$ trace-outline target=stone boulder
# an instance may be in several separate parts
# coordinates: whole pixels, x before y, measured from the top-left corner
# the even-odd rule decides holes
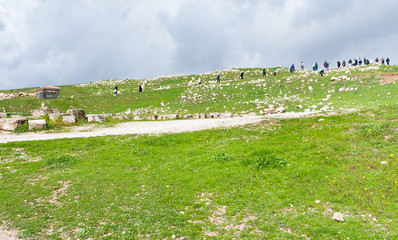
[[[199,119],[200,118],[200,114],[198,113],[196,113],[192,115],[193,117],[193,119]]]
[[[76,117],[74,116],[68,116],[66,115],[62,117],[64,123],[74,124],[76,121]]]
[[[29,125],[29,129],[30,131],[34,129],[42,129],[46,127],[47,125],[46,120],[42,119],[40,120],[29,120],[28,123]]]
[[[139,120],[143,120],[145,119],[141,116],[136,116],[132,119],[134,120],[141,121]]]
[[[339,222],[344,222],[344,214],[337,212],[336,211],[333,215],[332,219]]]
[[[76,117],[78,119],[85,119],[86,117],[84,110],[80,109],[69,109],[71,110],[67,110],[66,114],[72,116]]]
[[[207,118],[207,115],[205,113],[201,113],[200,116],[201,119],[203,119]]]
[[[183,115],[182,118],[187,119],[193,119],[193,115],[191,114],[186,114],[188,115]]]
[[[87,115],[88,121],[89,122],[100,122],[100,123],[105,121],[106,119],[107,118],[103,115],[99,114],[89,114]]]
[[[153,115],[149,117],[149,120],[153,120],[151,121],[156,120],[158,119],[158,116],[157,115]]]
[[[222,113],[221,116],[223,118],[232,118],[232,113],[226,112],[224,113]]]
[[[32,116],[35,118],[39,118],[46,115],[46,114],[50,114],[54,112],[53,110],[48,108],[49,107],[41,107],[40,109],[32,110]]]
[[[217,112],[213,112],[215,113],[210,113],[209,116],[209,118],[219,118],[221,114]]]
[[[7,113],[3,112],[0,113],[0,118],[5,118],[9,115]]]
[[[286,111],[284,107],[280,107],[276,109],[275,112],[276,113],[284,113]]]
[[[20,126],[26,123],[27,119],[28,118],[4,118],[0,119],[0,129],[2,130],[9,131],[13,131]]]
[[[55,121],[59,119],[61,117],[65,115],[64,113],[57,112],[55,113],[51,113],[48,115],[50,120]]]

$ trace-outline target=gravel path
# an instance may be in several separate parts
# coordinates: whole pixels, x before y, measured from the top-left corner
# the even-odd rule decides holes
[[[174,133],[198,131],[206,129],[209,129],[225,127],[232,127],[261,122],[264,118],[254,116],[252,117],[226,118],[224,119],[208,119],[186,120],[158,121],[129,122],[118,124],[113,127],[97,127],[89,129],[87,128],[72,128],[71,132],[57,133],[32,132],[19,134],[2,132],[0,135],[0,143],[24,141],[44,140],[68,138],[80,138],[115,135],[138,134],[147,134],[154,135],[168,133]]]
[[[0,143],[16,142],[23,141],[47,140],[69,138],[82,138],[104,136],[115,135],[138,134],[144,134],[155,135],[167,133],[176,133],[197,131],[209,129],[240,126],[249,124],[258,123],[267,119],[290,118],[295,118],[304,117],[315,113],[285,113],[283,114],[275,114],[264,116],[247,116],[235,118],[211,119],[172,120],[170,121],[149,121],[120,123],[112,127],[100,127],[93,125],[81,127],[73,127],[70,132],[60,133],[31,132],[19,134],[8,132],[0,132]],[[315,115],[319,115],[318,111]]]

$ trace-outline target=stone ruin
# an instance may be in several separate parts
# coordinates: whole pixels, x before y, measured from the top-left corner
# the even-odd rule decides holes
[[[48,124],[45,119],[38,119],[47,115],[50,121],[61,121],[68,124],[75,124],[77,119],[87,119],[88,122],[95,122],[100,123],[105,121],[110,118],[120,120],[136,120],[134,121],[147,120],[151,121],[160,120],[191,119],[200,119],[223,118],[235,118],[240,116],[237,114],[227,112],[223,113],[214,112],[212,113],[200,113],[181,115],[175,114],[142,116],[134,114],[133,115],[125,114],[85,114],[84,110],[80,109],[71,109],[66,111],[66,113],[51,109],[42,105],[41,109],[32,110],[32,116],[27,117],[25,116],[19,116],[13,115],[10,117],[8,113],[0,113],[0,130],[7,131],[13,131],[20,126],[28,122],[30,131],[45,128]]]

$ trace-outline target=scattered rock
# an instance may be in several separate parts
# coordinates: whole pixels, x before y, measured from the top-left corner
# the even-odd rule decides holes
[[[85,119],[86,117],[84,110],[80,109],[69,109],[71,110],[67,110],[66,114],[72,116],[73,116],[79,119]]]
[[[344,214],[337,212],[333,215],[332,219],[339,222],[344,222]]]
[[[75,116],[66,116],[66,115],[62,117],[63,122],[66,123],[73,124],[77,121],[76,120]]]
[[[0,114],[0,118],[6,118],[8,115],[8,113],[2,112]]]
[[[42,129],[46,127],[47,125],[46,120],[42,119],[40,120],[30,120],[28,121],[29,127],[29,129],[30,131],[36,129]]]
[[[389,163],[387,161],[383,161],[379,163],[382,165],[387,165]]]
[[[104,115],[96,114],[88,114],[87,116],[88,122],[100,122],[100,123],[105,121],[106,119]]]
[[[5,131],[13,131],[20,126],[26,123],[27,119],[28,118],[1,118],[0,121],[0,129],[1,129]]]
[[[283,113],[287,110],[283,107],[280,107],[276,109],[275,112],[276,113]]]
[[[134,116],[133,120],[140,121],[140,120],[144,120],[143,117],[139,116]]]
[[[59,119],[61,117],[65,115],[66,114],[58,112],[56,113],[51,113],[48,115],[50,120],[55,121]]]

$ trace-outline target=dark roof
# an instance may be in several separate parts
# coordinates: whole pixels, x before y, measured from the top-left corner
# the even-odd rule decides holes
[[[43,87],[41,87],[41,88],[36,90],[37,93],[37,91],[48,90],[60,90],[60,88],[47,85]]]

